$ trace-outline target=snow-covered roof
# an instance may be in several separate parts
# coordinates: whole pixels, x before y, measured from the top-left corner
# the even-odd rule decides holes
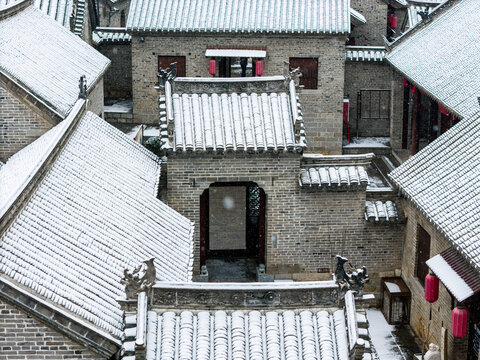
[[[389,200],[385,201],[376,200],[378,201],[366,201],[365,206],[365,219],[368,221],[378,223],[393,223],[398,221],[399,219],[396,204],[392,201]]]
[[[181,2],[174,0],[131,0],[127,24],[127,29],[137,31],[188,32],[214,32],[227,33],[231,32],[246,33],[282,33],[289,34],[294,33],[303,34],[310,33],[315,34],[346,33],[350,32],[350,0],[260,0],[256,1],[230,0],[186,0]]]
[[[428,266],[459,302],[462,302],[480,291],[480,273],[476,273],[464,260],[453,247],[448,249],[433,257],[425,262]]]
[[[456,125],[393,171],[389,175],[394,182],[402,191],[455,247],[475,268],[480,269],[480,213],[478,209],[480,201],[480,188],[477,183],[480,176],[480,112],[461,121]]]
[[[344,311],[340,310],[330,313],[324,310],[305,310],[296,312],[291,310],[275,311],[225,311],[221,310],[196,312],[186,310],[179,312],[168,311],[162,312],[148,311],[146,359],[167,358],[167,353],[171,358],[186,359],[288,359],[348,359],[349,354]]]
[[[14,182],[31,177],[30,171],[44,174],[7,228],[0,233],[0,276],[20,284],[33,294],[40,296],[67,310],[72,316],[80,318],[118,338],[122,332],[122,311],[116,300],[125,296],[124,287],[120,282],[124,269],[132,267],[148,258],[155,257],[158,280],[190,281],[192,273],[192,252],[193,224],[156,198],[160,172],[160,159],[91,112],[87,112],[79,121],[72,115],[9,160],[0,171],[0,188],[8,194],[19,194]],[[46,162],[44,157],[56,145],[57,157]]]
[[[131,40],[131,35],[126,33],[124,28],[121,31],[120,29],[113,31],[108,31],[108,28],[98,28],[93,33],[92,38],[95,44],[100,45],[98,44],[113,43],[129,43]]]
[[[357,61],[378,62],[382,62],[385,57],[385,51],[386,53],[385,47],[381,46],[346,46],[346,52],[345,59],[351,61]]]
[[[99,81],[111,61],[107,58],[62,26],[33,6],[30,7],[0,21],[0,71],[32,93],[61,115],[66,115],[75,103],[79,93],[79,80],[82,75],[86,75],[88,90]]]
[[[352,22],[356,23],[357,24],[363,24],[367,23],[367,21],[365,17],[359,12],[355,10],[352,8],[350,8],[351,18],[352,16]]]
[[[86,4],[86,0],[78,0],[76,11],[74,5],[74,0],[33,0],[33,5],[42,12],[58,22],[70,31],[70,17],[73,16],[74,26],[73,32],[77,35],[81,35],[83,31],[84,18],[86,13],[85,8]],[[19,3],[24,0],[0,0],[0,9],[15,3]]]
[[[310,187],[317,189],[335,190],[346,189],[355,189],[367,186],[369,182],[368,174],[363,166],[326,166],[318,166],[301,169],[300,178],[299,182],[301,187],[309,188]]]
[[[165,115],[161,117],[162,148],[167,151],[211,151],[222,152],[227,151],[250,152],[279,151],[302,151],[306,147],[301,108],[294,84],[284,85],[285,80],[283,76],[266,78],[214,79],[180,78],[175,80],[174,90],[182,83],[182,90],[170,95],[167,88],[165,97],[160,98],[161,107],[166,108]],[[173,140],[168,138],[167,128],[169,120],[173,123]],[[197,93],[199,84],[203,84],[206,90]],[[269,91],[269,85],[276,86],[278,91]],[[255,91],[256,86],[263,86],[262,90]],[[240,86],[232,90],[229,86]],[[192,91],[188,91],[190,83]],[[218,83],[223,84],[217,89]]]
[[[420,15],[419,16],[419,12],[425,12],[427,9],[427,5],[424,4],[410,3],[407,9],[407,23],[408,29],[412,28],[422,21],[422,19]],[[437,3],[429,3],[428,6],[428,13],[431,14],[435,8],[440,2],[437,1]]]
[[[480,86],[480,66],[478,66],[478,39],[480,35],[480,29],[477,23],[480,10],[480,2],[476,0],[461,0],[448,2],[442,5],[445,9],[438,7],[432,16],[432,20],[423,26],[417,26],[399,39],[385,58],[401,73],[444,106],[464,118],[479,109],[478,99]]]

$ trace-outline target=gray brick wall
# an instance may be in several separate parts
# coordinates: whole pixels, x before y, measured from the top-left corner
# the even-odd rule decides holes
[[[347,61],[345,65],[345,95],[349,95],[350,105],[350,111],[349,115],[351,132],[352,136],[356,136],[357,102],[357,94],[362,89],[391,89],[392,70],[385,62],[365,62]],[[382,136],[386,137],[390,136],[390,119],[363,119],[359,119],[358,124],[358,134],[360,137],[371,136]],[[383,105],[386,112],[390,106],[390,102],[386,101]],[[363,105],[367,106],[368,97]]]
[[[300,156],[295,154],[281,155],[240,155],[226,154],[225,156],[215,155],[171,155],[167,162],[167,196],[168,204],[195,223],[194,269],[197,273],[199,268],[200,212],[200,195],[214,182],[225,182],[254,181],[266,192],[266,264],[268,273],[286,274],[290,277],[299,280],[328,279],[333,268],[333,257],[337,254],[341,254],[349,258],[354,264],[367,266],[372,278],[370,289],[379,289],[379,276],[393,276],[395,269],[400,269],[403,233],[403,226],[376,226],[366,222],[364,218],[364,209],[366,197],[365,191],[351,192],[323,192],[301,189],[298,183],[298,177],[300,166]],[[277,238],[275,247],[273,237]]]
[[[4,162],[12,155],[20,150],[24,147],[32,142],[51,128],[53,124],[45,119],[39,111],[35,112],[27,105],[19,100],[9,92],[4,84],[0,81],[0,161]]]
[[[410,323],[414,331],[418,334],[422,331],[426,331],[426,328],[429,324],[430,304],[424,299],[424,289],[416,277],[417,241],[417,223],[421,226],[428,232],[431,237],[430,250],[430,258],[449,248],[451,245],[446,238],[439,233],[433,226],[418,210],[410,201],[403,200],[403,208],[408,219],[405,230],[405,243],[403,251],[402,270],[402,277],[407,284],[412,294]],[[467,343],[468,335],[464,338],[460,339],[453,338],[451,331],[451,295],[440,281],[439,298],[432,306],[432,320],[430,324],[430,330],[431,338],[428,342],[433,342],[437,344],[441,344],[441,332],[442,326],[447,330],[448,336],[448,359],[457,360],[466,359]]]
[[[21,311],[12,305],[0,299],[0,359],[101,359],[105,359],[48,327],[38,320]]]
[[[355,37],[355,45],[371,46],[378,45],[385,45],[381,35],[386,35],[387,23],[387,12],[388,6],[383,0],[351,0],[351,7],[361,13],[366,19],[367,23],[355,26],[350,36]]]
[[[103,83],[104,81],[102,77],[97,83],[94,87],[89,93],[88,98],[87,110],[90,111],[103,118],[104,106],[104,92]]]
[[[111,60],[111,64],[104,76],[104,92],[105,98],[132,98],[132,68],[131,47],[131,43],[119,44],[104,43],[98,46],[97,50]]]
[[[340,154],[342,142],[342,109],[344,77],[345,36],[285,36],[247,35],[230,36],[219,34],[212,36],[193,34],[189,36],[180,36],[168,35],[154,36],[147,34],[142,34],[145,38],[144,42],[140,42],[140,34],[132,37],[132,80],[134,121],[141,123],[158,123],[158,93],[154,88],[157,81],[158,56],[186,56],[186,75],[193,77],[201,76],[208,77],[208,58],[204,56],[208,46],[235,47],[266,47],[268,56],[264,59],[264,76],[282,75],[284,67],[283,62],[291,57],[318,57],[318,90],[303,90],[300,95],[303,107],[309,151],[318,150],[330,153]]]

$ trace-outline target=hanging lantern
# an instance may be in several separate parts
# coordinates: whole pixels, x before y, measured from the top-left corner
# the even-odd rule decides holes
[[[396,29],[397,27],[397,18],[396,16],[392,14],[393,15],[391,19],[390,25],[391,29]]]
[[[416,89],[416,85],[413,85],[411,91],[412,94],[415,94]]]
[[[468,318],[468,314],[467,310],[461,307],[455,307],[452,312],[452,318],[451,331],[453,336],[459,338],[465,337],[467,330]]]
[[[216,60],[210,60],[209,63],[209,74],[213,76],[216,74]]]
[[[255,72],[257,76],[262,76],[263,72],[263,61],[257,61],[255,64]]]
[[[393,13],[390,13],[387,18],[387,25],[390,26],[391,26],[392,20],[393,15],[394,17]]]
[[[425,280],[425,298],[428,302],[432,303],[438,300],[439,294],[439,280],[437,276],[429,274],[427,274]]]
[[[405,89],[408,85],[408,82],[406,78],[403,79],[403,85]]]

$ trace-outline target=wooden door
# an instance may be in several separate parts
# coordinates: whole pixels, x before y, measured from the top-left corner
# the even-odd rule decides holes
[[[426,230],[418,224],[417,229],[417,276],[420,283],[424,286],[425,278],[428,273],[428,267],[425,262],[430,258],[430,236]]]
[[[290,69],[300,68],[302,75],[300,78],[300,85],[304,85],[304,89],[317,89],[318,77],[318,58],[298,58],[294,57],[290,59]]]
[[[266,198],[265,191],[260,187],[260,196],[259,219],[259,223],[258,246],[258,264],[265,264],[265,249],[266,227]]]
[[[167,71],[167,72],[171,71],[170,63],[171,64],[177,61],[177,77],[185,77],[186,75],[186,60],[185,56],[158,56],[158,66],[159,70],[161,68]]]

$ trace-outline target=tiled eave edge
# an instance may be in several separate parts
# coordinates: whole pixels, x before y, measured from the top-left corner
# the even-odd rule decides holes
[[[86,322],[73,316],[60,308],[30,293],[26,290],[14,284],[14,282],[0,275],[0,297],[20,308],[31,315],[45,323],[51,328],[61,333],[75,341],[86,346],[90,349],[103,356],[109,358],[116,353],[121,345],[121,341],[112,337],[110,334],[95,328]]]
[[[0,210],[0,229],[7,229],[10,224],[23,207],[19,204],[25,204],[30,196],[34,191],[44,176],[48,171],[49,165],[53,163],[76,126],[79,122],[85,112],[86,104],[86,100],[78,100],[67,118],[62,123],[58,125],[63,127],[49,145],[49,147],[34,169],[11,197]]]
[[[473,268],[480,271],[480,265],[475,263],[466,255],[465,251],[458,246],[454,240],[450,237],[449,233],[438,224],[430,217],[421,204],[417,202],[411,194],[410,194],[389,174],[388,176],[395,186],[399,188],[400,194],[412,203],[420,212],[434,227],[438,231],[442,234]]]
[[[447,10],[455,3],[459,0],[446,0],[445,2],[441,3],[436,7],[432,11],[428,16],[427,20],[418,22],[414,27],[409,29],[400,36],[396,38],[393,42],[389,42],[383,34],[382,36],[386,45],[387,50],[389,51],[395,47],[399,44],[406,38],[410,36],[420,30],[427,25],[432,21],[434,17],[440,16]]]
[[[4,83],[8,92],[13,92],[15,96],[27,102],[33,106],[33,110],[43,117],[44,117],[50,122],[55,125],[59,122],[64,118],[65,114],[60,113],[53,105],[43,100],[38,96],[32,92],[26,87],[17,80],[11,77],[0,70],[0,83]]]
[[[421,85],[415,80],[405,73],[396,67],[396,65],[390,62],[390,60],[386,57],[387,62],[394,68],[396,72],[398,72],[401,76],[405,77],[408,81],[412,83],[428,96],[438,103],[439,103],[446,109],[455,114],[455,116],[460,118],[461,119],[462,119],[469,114],[461,114],[453,109],[428,90]]]

